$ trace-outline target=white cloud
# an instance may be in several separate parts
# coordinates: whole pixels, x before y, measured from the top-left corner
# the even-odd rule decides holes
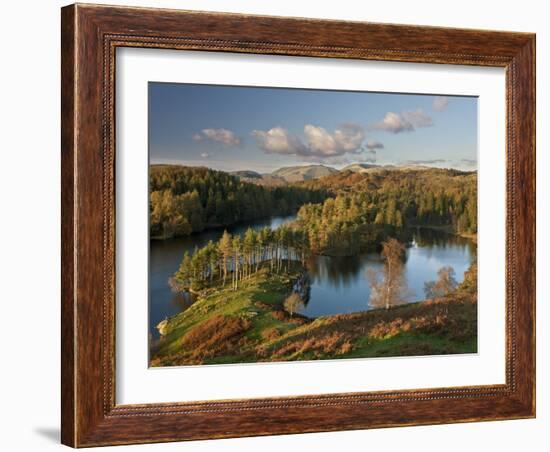
[[[444,111],[447,107],[449,103],[449,98],[445,96],[436,96],[434,98],[432,106],[434,110],[439,112]]]
[[[210,157],[209,153],[205,152],[203,152],[199,155],[203,158],[206,159]]]
[[[384,147],[383,143],[380,142],[375,140],[371,140],[367,142],[366,147],[368,149],[371,151],[373,151],[377,149],[383,149]]]
[[[281,127],[275,127],[267,131],[253,130],[251,134],[256,138],[258,147],[268,153],[274,153],[286,155],[297,155],[306,156],[310,154],[308,149],[297,136],[291,134],[285,129]]]
[[[348,124],[342,125],[332,133],[328,132],[325,128],[309,124],[304,126],[304,135],[306,143],[298,136],[292,134],[282,127],[275,127],[267,131],[253,130],[252,135],[256,138],[258,147],[268,153],[276,153],[286,155],[297,155],[307,157],[319,157],[323,158],[339,156],[349,153],[358,153],[362,151],[362,145],[365,138],[365,133],[362,127],[356,124]]]
[[[209,139],[221,143],[226,146],[231,147],[239,146],[241,143],[241,139],[232,131],[227,129],[221,128],[217,129],[208,128],[202,129],[200,133],[195,133],[192,138],[197,141],[201,141],[205,139]]]
[[[365,138],[365,134],[363,128],[356,124],[343,124],[331,134],[322,127],[307,124],[304,128],[304,133],[312,154],[322,156],[333,156],[342,155],[349,152],[353,153],[359,151]]]
[[[373,125],[373,128],[386,131],[395,134],[403,132],[411,132],[421,127],[428,127],[433,125],[432,119],[424,113],[422,109],[418,109],[414,111],[405,111],[400,114],[393,112],[387,112],[383,120]]]
[[[404,112],[402,113],[402,117],[408,122],[413,125],[414,128],[427,127],[432,126],[433,124],[432,118],[425,114],[422,109],[418,109],[414,111]]]
[[[396,113],[392,112],[387,112],[383,120],[375,124],[374,128],[387,131],[393,133],[399,133],[405,131],[413,131],[414,129],[413,125],[408,122],[400,115]]]

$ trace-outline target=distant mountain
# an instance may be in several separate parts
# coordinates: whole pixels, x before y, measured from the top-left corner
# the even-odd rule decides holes
[[[229,173],[238,177],[241,181],[246,182],[253,183],[258,185],[273,186],[280,186],[288,184],[283,178],[271,175],[272,174],[261,174],[257,172],[249,170],[242,170],[240,171],[236,171]]]
[[[355,163],[347,166],[341,169],[341,171],[351,171],[357,173],[368,173],[384,171],[395,171],[418,170],[427,170],[433,167],[417,164],[404,164],[394,165],[390,164],[384,165],[380,165],[364,163]]]
[[[350,171],[357,174],[372,173],[377,173],[383,171],[397,171],[420,170],[428,170],[432,167],[415,164],[391,165],[393,164],[380,165],[369,163],[354,163],[346,166],[340,170],[324,165],[308,165],[283,167],[276,170],[269,174],[261,174],[255,171],[249,170],[243,170],[229,173],[238,177],[243,181],[260,185],[275,186],[280,186],[292,183],[308,181]]]
[[[396,167],[396,169],[403,170],[425,170],[437,168],[438,167],[434,167],[420,164],[404,164]]]
[[[306,165],[304,166],[300,166],[284,167],[272,172],[272,176],[284,179],[287,182],[297,182],[321,178],[339,172],[334,168],[322,165]]]
[[[371,170],[376,168],[380,168],[380,165],[364,163],[353,163],[341,169],[341,171],[346,171],[359,172],[359,173]]]
[[[369,190],[378,190],[381,186],[381,182],[390,180],[396,182],[400,180],[414,179],[426,181],[426,187],[430,187],[434,183],[447,183],[440,181],[452,178],[476,178],[475,172],[470,172],[453,169],[426,167],[419,167],[411,165],[403,166],[385,165],[379,167],[373,168],[360,172],[346,171],[342,170],[329,176],[304,182],[302,185],[309,188],[320,189],[327,189],[333,191],[359,192]]]
[[[229,173],[236,176],[237,176],[241,178],[260,179],[263,177],[260,173],[250,170],[242,170],[240,171],[236,171]]]

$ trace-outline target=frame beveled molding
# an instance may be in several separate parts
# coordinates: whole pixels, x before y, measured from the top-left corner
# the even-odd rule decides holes
[[[62,443],[76,447],[355,429],[535,417],[535,34],[273,17],[75,4],[62,9],[62,389]],[[498,385],[254,399],[136,405],[115,405],[115,68],[117,47],[135,47],[376,60],[503,67],[506,71],[506,195],[506,384]]]

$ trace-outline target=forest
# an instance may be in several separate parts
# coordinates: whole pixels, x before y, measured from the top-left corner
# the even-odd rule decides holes
[[[307,188],[327,190],[335,195],[346,195],[344,200],[334,207],[329,203],[327,212],[317,212],[323,216],[356,217],[362,214],[369,223],[392,225],[396,227],[425,225],[451,227],[454,233],[477,233],[477,172],[464,172],[452,169],[438,169],[434,168],[426,170],[387,170],[365,173],[340,172],[336,174],[304,183]],[[353,211],[345,214],[346,209]]]
[[[170,281],[171,287],[177,291],[189,289],[196,291],[212,285],[224,285],[229,281],[234,290],[238,289],[240,281],[250,278],[254,274],[258,272],[262,264],[266,265],[272,273],[286,272],[294,262],[299,262],[303,267],[310,250],[308,239],[302,230],[283,225],[275,230],[266,227],[257,232],[249,227],[243,237],[225,232],[217,243],[211,241],[204,247],[196,250],[192,255],[185,253],[179,268]]]
[[[156,189],[151,196],[152,215],[161,210],[159,204],[153,202],[155,193],[169,193],[171,197],[181,199],[186,209],[181,206],[178,214],[188,218],[194,232],[216,223],[206,220],[201,193],[207,195],[204,205],[211,205],[209,193],[224,193],[240,202],[251,202],[249,191],[259,190],[257,196],[265,196],[264,201],[277,205],[275,213],[287,213],[290,207],[301,203],[296,220],[275,230],[267,228],[257,231],[249,228],[242,238],[238,235],[233,237],[226,231],[218,243],[211,242],[194,252],[192,256],[186,254],[171,283],[174,288],[200,288],[221,280],[224,285],[230,272],[235,288],[241,279],[251,274],[251,269],[258,270],[260,264],[267,261],[271,270],[281,268],[283,260],[299,260],[303,263],[309,254],[341,255],[345,256],[367,251],[380,251],[383,242],[392,237],[407,242],[410,238],[410,226],[447,227],[451,232],[473,234],[477,233],[477,187],[475,175],[451,170],[405,171],[390,171],[374,175],[347,175],[346,180],[354,179],[351,187],[340,183],[341,175],[325,177],[313,182],[285,188],[267,189],[246,183],[240,183],[224,173],[199,168],[186,171],[162,168],[159,172],[152,172],[156,178],[152,184]],[[241,216],[238,208],[223,211],[232,213],[221,224],[242,221],[248,217]],[[312,198],[324,199],[324,202],[311,202]],[[151,220],[151,227],[158,226],[157,220]],[[257,207],[256,215],[268,210],[263,210]],[[243,208],[253,218],[254,212]],[[170,222],[174,216],[173,212],[168,217]],[[291,192],[295,196],[287,200]]]
[[[403,236],[407,227],[414,226],[446,227],[453,232],[471,234],[477,233],[477,178],[475,173],[435,169],[418,171],[409,170],[356,174],[348,171],[311,181],[276,187],[268,187],[240,181],[238,177],[205,168],[184,167],[171,165],[152,165],[150,173],[150,234],[152,238],[167,238],[188,235],[208,228],[229,226],[235,223],[273,216],[289,214],[298,211],[298,223],[292,228],[300,230],[313,253],[348,255],[375,248],[388,236]]]
[[[151,165],[149,181],[150,203],[150,237],[160,239],[184,236],[210,228],[227,226],[240,222],[279,215],[285,215],[296,212],[300,206],[306,203],[322,202],[328,195],[327,189],[292,185],[277,187],[266,187],[242,181],[237,177],[221,171],[217,171],[202,167],[186,167],[174,165]]]

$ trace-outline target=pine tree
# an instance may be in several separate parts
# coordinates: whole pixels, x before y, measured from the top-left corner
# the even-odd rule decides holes
[[[240,236],[236,235],[232,241],[232,246],[234,254],[233,261],[233,287],[236,291],[238,288],[240,269],[241,250],[242,246]]]
[[[218,248],[220,253],[222,257],[223,279],[223,284],[225,285],[227,275],[232,252],[232,239],[231,235],[225,229],[224,232],[218,244]]]
[[[252,228],[248,228],[244,235],[243,244],[243,249],[245,256],[247,277],[250,277],[252,273],[252,269],[254,261],[254,255],[256,244],[256,236],[255,232]]]

